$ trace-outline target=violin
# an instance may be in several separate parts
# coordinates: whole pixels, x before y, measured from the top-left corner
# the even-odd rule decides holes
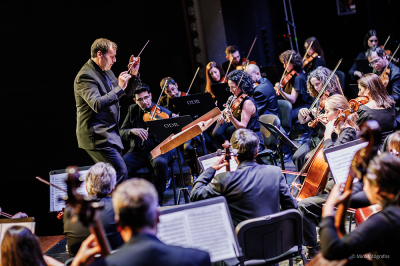
[[[389,50],[385,50],[385,47],[391,36],[392,35],[389,35],[384,44],[384,45],[379,46],[383,49],[386,54],[387,59],[389,60],[390,58],[391,55],[392,57],[392,52]],[[392,60],[397,64],[399,63],[399,59],[397,58],[393,58]]]
[[[386,88],[387,85],[389,81],[390,69],[388,67],[391,61],[393,60],[394,56],[397,52],[400,46],[400,43],[391,57],[388,63],[382,72],[379,77],[381,78],[382,82]]]
[[[145,113],[143,116],[143,120],[146,122],[156,120],[160,120],[169,118],[169,115],[164,112],[162,112],[160,108],[156,105],[153,105],[153,106],[150,111],[145,112]]]
[[[314,53],[314,54],[310,56],[303,61],[303,67],[304,67],[308,64],[319,55],[316,53]]]
[[[225,105],[228,107],[224,110],[222,118],[226,121],[228,121],[228,119],[226,116],[226,111],[229,110],[230,110],[232,114],[240,105],[247,96],[247,94],[246,93],[242,93],[239,97],[235,98],[236,97],[230,97]]]
[[[298,76],[299,74],[294,70],[293,70],[289,73],[288,73],[280,83],[280,88],[281,88],[285,87],[287,83],[291,80],[294,75]],[[276,89],[276,94],[279,96],[281,93],[279,88],[277,91]]]

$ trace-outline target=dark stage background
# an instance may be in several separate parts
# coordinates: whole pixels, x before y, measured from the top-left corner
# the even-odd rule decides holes
[[[1,5],[3,79],[0,93],[2,101],[1,108],[3,127],[1,134],[2,145],[0,189],[0,205],[4,211],[11,214],[21,211],[36,218],[38,235],[62,234],[62,222],[56,219],[56,214],[49,213],[49,187],[35,180],[35,175],[47,179],[50,170],[64,169],[68,165],[86,166],[93,163],[85,151],[78,149],[75,133],[76,117],[73,83],[76,74],[90,56],[90,47],[94,39],[104,37],[118,44],[117,61],[112,70],[116,75],[125,70],[130,55],[138,53],[146,42],[151,41],[143,52],[140,70],[142,80],[151,86],[154,101],[160,92],[159,82],[163,77],[170,76],[177,80],[181,89],[186,90],[194,74],[182,3],[186,1],[70,1],[61,3],[52,1],[2,1]],[[386,0],[374,0],[356,1],[358,14],[338,17],[336,11],[336,2],[332,0],[326,1],[309,0],[305,1],[291,0],[300,50],[303,55],[303,41],[310,36],[317,36],[324,50],[329,68],[333,68],[339,59],[344,58],[340,69],[346,73],[351,66],[357,54],[363,50],[363,37],[369,28],[377,30],[382,44],[391,32],[392,38],[388,48],[393,49],[400,38],[398,15],[399,3]],[[221,6],[226,35],[226,45],[238,45],[246,55],[256,33],[260,37],[265,31],[269,49],[267,53],[260,38],[250,58],[262,65],[276,64],[281,71],[278,55],[289,47],[289,43],[283,35],[287,33],[282,2],[275,0],[254,0],[248,1],[223,0],[214,2]],[[121,117],[124,118],[128,107],[134,100],[125,98],[121,102]]]

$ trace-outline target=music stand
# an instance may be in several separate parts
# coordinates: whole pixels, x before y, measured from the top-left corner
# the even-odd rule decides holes
[[[195,120],[200,117],[207,113],[215,108],[215,104],[210,93],[202,93],[198,94],[194,94],[186,96],[173,98],[172,101],[173,104],[180,115],[189,115]],[[205,139],[203,133],[201,133],[201,139],[203,151],[204,154],[207,154],[207,151],[205,143]]]
[[[355,61],[357,68],[357,70],[361,72],[363,74],[371,73],[373,72],[373,68],[370,66],[369,65],[369,61],[366,59],[356,59]]]
[[[147,124],[151,132],[157,132],[153,133],[158,141],[162,142],[163,141],[172,134],[176,134],[182,131],[183,128],[192,122],[191,116],[180,116],[180,117],[158,120],[148,121]],[[176,157],[173,159],[177,158],[178,162],[182,186],[178,193],[178,199],[176,196],[176,183],[174,178],[173,186],[173,190],[175,205],[178,205],[180,200],[181,192],[184,198],[186,204],[189,202],[189,194],[187,188],[185,187],[185,183],[182,171],[182,164],[181,159],[179,155],[179,145],[174,149],[176,149]]]
[[[213,93],[216,97],[218,101],[217,102],[217,107],[221,110],[225,109],[224,108],[223,106],[227,101],[232,94],[230,91],[230,89],[227,83],[222,83],[218,84],[215,84],[211,85],[211,88]]]
[[[283,144],[288,144],[291,148],[298,149],[301,145],[298,144],[292,141],[274,125],[272,124],[259,121],[270,133],[278,139],[277,152],[278,152],[281,163],[282,170],[285,170],[283,158],[282,149]]]

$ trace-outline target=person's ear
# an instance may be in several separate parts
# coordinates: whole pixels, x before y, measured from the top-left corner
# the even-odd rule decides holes
[[[137,101],[135,97],[133,99],[136,104],[137,102]]]
[[[98,51],[96,55],[97,58],[103,57],[101,56],[103,55],[101,51]]]

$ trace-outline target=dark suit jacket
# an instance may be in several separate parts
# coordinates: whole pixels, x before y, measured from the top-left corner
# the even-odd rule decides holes
[[[139,234],[139,235],[132,237],[119,251],[108,256],[103,260],[99,260],[90,265],[92,266],[96,265],[121,266],[154,266],[158,265],[169,266],[204,266],[211,265],[209,254],[206,252],[194,249],[174,246],[168,246],[163,243],[155,236],[147,234]]]
[[[280,118],[279,106],[277,101],[277,97],[276,93],[272,84],[267,78],[261,77],[260,81],[259,79],[259,84],[255,89],[253,93],[253,97],[256,103],[257,111],[258,115],[260,116],[264,114],[272,114],[277,116]]]
[[[297,202],[290,193],[289,188],[279,166],[261,165],[251,161],[245,161],[240,164],[235,172],[228,172],[219,174],[213,178],[216,171],[211,167],[206,170],[199,176],[194,185],[190,197],[191,202],[219,196],[223,196],[226,198],[233,223],[235,227],[242,221],[275,213],[280,212],[280,206],[284,210],[298,207]]]
[[[77,124],[76,131],[79,148],[94,150],[102,149],[113,145],[123,149],[123,147],[119,133],[119,127],[118,123],[120,118],[120,111],[119,100],[125,93],[123,89],[118,84],[118,80],[111,70],[104,72],[100,68],[95,62],[89,59],[87,63],[83,66],[77,75],[74,82],[74,89],[77,111]],[[107,74],[114,88],[112,89],[108,86],[105,74]]]

